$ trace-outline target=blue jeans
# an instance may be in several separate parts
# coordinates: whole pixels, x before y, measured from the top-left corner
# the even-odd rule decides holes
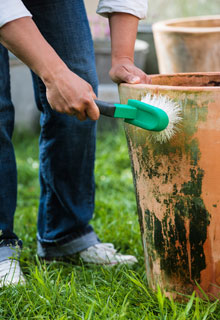
[[[33,80],[36,103],[41,112],[41,117],[40,121],[41,131],[39,142],[40,153],[40,185],[41,189],[39,205],[38,222],[38,255],[42,257],[55,257],[72,254],[85,249],[99,242],[97,237],[89,223],[92,217],[94,209],[94,196],[95,192],[94,173],[96,129],[96,122],[89,120],[82,122],[73,117],[53,111],[47,102],[44,83],[33,73]],[[96,94],[98,84],[96,72],[92,40],[84,5],[83,0],[24,0],[23,2],[32,14],[35,22],[43,35],[70,69],[91,84]],[[2,247],[17,244],[18,238],[13,231],[13,220],[16,207],[17,183],[16,163],[11,139],[14,123],[14,109],[11,101],[8,59],[8,51],[0,44],[0,228],[1,232],[0,241]]]

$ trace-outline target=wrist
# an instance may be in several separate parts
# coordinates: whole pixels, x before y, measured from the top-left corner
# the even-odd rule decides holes
[[[113,67],[120,64],[134,64],[134,57],[129,56],[125,55],[123,56],[112,56],[112,67]]]
[[[59,58],[55,60],[57,61],[51,61],[44,66],[43,68],[41,67],[37,74],[38,74],[41,79],[45,85],[46,86],[50,85],[50,84],[55,82],[61,74],[68,69],[64,62],[60,59]]]

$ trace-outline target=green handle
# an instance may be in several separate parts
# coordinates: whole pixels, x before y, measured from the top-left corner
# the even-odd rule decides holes
[[[134,125],[143,129],[149,130],[152,131],[161,131],[167,128],[167,127],[169,123],[169,118],[167,114],[164,110],[145,103],[137,100],[130,99],[128,102],[129,105],[137,108],[137,111],[136,118],[131,120],[127,119],[124,121],[126,122]]]
[[[95,102],[98,107],[101,114],[106,116],[116,118],[131,119],[135,119],[136,117],[137,109],[134,107],[128,105],[116,104],[111,103],[99,100],[95,100]]]
[[[167,113],[161,109],[145,103],[137,100],[129,99],[127,105],[118,104],[114,104],[98,100],[94,100],[99,109],[101,114],[107,116],[115,118],[124,118],[126,123],[132,124],[143,129],[153,131],[161,131],[167,128],[169,123],[169,119]]]

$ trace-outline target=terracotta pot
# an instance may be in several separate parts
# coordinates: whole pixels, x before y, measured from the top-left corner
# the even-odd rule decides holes
[[[139,39],[145,41],[149,44],[149,51],[144,65],[142,70],[148,74],[155,74],[159,73],[158,65],[154,40],[153,36],[152,25],[148,24],[144,24],[140,23],[138,27],[137,39]]]
[[[129,147],[136,193],[139,217],[149,285],[153,288],[158,284],[169,293],[178,292],[188,294],[197,289],[196,282],[201,286],[206,293],[215,295],[220,294],[220,160],[220,73],[192,74],[158,75],[152,77],[152,85],[135,85],[123,84],[119,87],[121,103],[126,103],[128,99],[139,99],[147,93],[167,96],[179,103],[182,107],[182,114],[183,118],[179,131],[169,142],[161,144],[152,142],[149,138],[149,132],[128,124],[124,125]]]
[[[160,22],[153,24],[153,31],[155,43],[159,66],[160,73],[196,72],[220,72],[220,15],[216,16],[207,16],[170,20]]]

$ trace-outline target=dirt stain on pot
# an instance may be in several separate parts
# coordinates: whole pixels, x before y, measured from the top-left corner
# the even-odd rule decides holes
[[[207,238],[207,228],[210,222],[210,215],[206,208],[202,198],[202,183],[204,175],[204,171],[199,166],[200,153],[199,146],[197,139],[193,137],[197,129],[197,123],[206,120],[207,111],[207,101],[204,101],[202,106],[195,103],[196,97],[191,99],[183,100],[184,123],[182,124],[184,128],[184,134],[178,136],[178,140],[173,139],[172,144],[168,143],[164,144],[153,144],[146,140],[146,134],[135,134],[135,139],[128,139],[128,143],[133,163],[133,172],[136,183],[138,209],[142,231],[145,235],[147,247],[149,263],[153,269],[157,269],[163,270],[167,279],[176,279],[175,283],[191,283],[195,281],[200,282],[201,271],[206,268],[206,264],[204,250],[203,246]],[[129,127],[129,135],[132,136],[132,132]],[[185,182],[181,183],[183,175]]]
[[[146,242],[151,246],[151,256],[155,259],[159,254],[160,260],[160,266],[168,277],[177,278],[185,283],[189,283],[193,280],[200,281],[200,273],[206,266],[205,257],[203,247],[207,237],[207,228],[210,216],[205,207],[203,201],[200,197],[203,174],[202,169],[191,169],[191,179],[187,183],[183,183],[179,191],[176,184],[173,187],[173,193],[169,197],[165,199],[163,204],[166,208],[164,217],[160,220],[154,212],[147,210],[145,212],[145,221],[147,230],[146,235]]]

